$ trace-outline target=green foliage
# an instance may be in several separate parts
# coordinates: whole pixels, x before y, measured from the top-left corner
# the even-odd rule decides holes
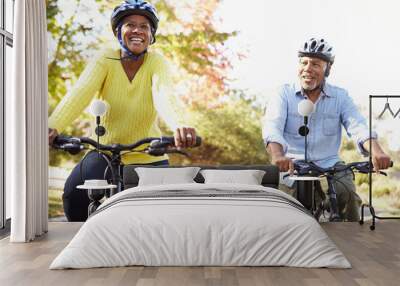
[[[343,140],[341,148],[342,152],[349,151],[353,152],[355,149],[356,148],[354,142],[351,140],[345,140],[347,139]]]
[[[90,47],[90,43],[82,44],[76,38],[87,36],[93,28],[91,23],[84,25],[77,18],[77,11],[82,1],[76,0],[76,11],[69,17],[64,16],[59,7],[59,1],[55,0],[46,0],[47,8],[47,27],[49,35],[49,43],[54,49],[48,64],[48,92],[49,116],[67,92],[70,86],[75,82],[85,65],[85,59],[82,52]],[[88,125],[87,119],[84,114],[75,122],[71,123],[71,126],[66,129],[63,133],[75,136],[82,136],[87,131]],[[72,156],[60,151],[50,150],[49,163],[52,166],[57,166],[68,160],[78,161],[82,155]]]
[[[171,163],[178,164],[188,164],[186,163],[215,165],[224,164],[242,164],[246,165],[253,164],[265,164],[269,162],[262,139],[260,121],[262,113],[261,108],[256,108],[251,106],[251,102],[240,97],[236,97],[233,93],[220,104],[211,109],[203,109],[189,110],[187,114],[187,122],[192,122],[203,139],[202,147],[191,150],[192,158],[188,161],[181,157],[174,157]]]
[[[214,68],[215,59],[218,55],[217,51],[210,50],[210,45],[224,42],[231,36],[235,35],[235,33],[220,33],[216,34],[215,32],[207,31],[194,31],[189,34],[180,33],[173,35],[159,35],[157,38],[160,44],[158,46],[166,56],[172,59],[188,72],[194,74],[201,75],[205,70]]]

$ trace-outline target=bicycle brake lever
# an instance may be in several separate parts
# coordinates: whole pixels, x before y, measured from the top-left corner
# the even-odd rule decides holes
[[[144,148],[144,152],[150,155],[155,156],[161,156],[165,154],[166,152],[167,154],[167,148],[164,147],[160,148],[149,147],[145,149]]]
[[[382,175],[387,176],[387,173],[382,171],[377,171],[379,172],[375,172]]]
[[[283,174],[282,179],[284,179],[288,177],[294,176],[295,177],[300,175],[298,173],[294,173],[292,174],[288,173],[284,175]]]
[[[382,171],[377,171],[379,172],[372,170],[373,171],[365,170],[357,170],[358,173],[365,174],[369,174],[370,172],[380,174],[386,176],[387,176],[387,173]]]

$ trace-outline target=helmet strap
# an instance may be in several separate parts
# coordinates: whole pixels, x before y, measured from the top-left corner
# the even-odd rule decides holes
[[[131,59],[135,61],[137,61],[143,57],[146,52],[147,54],[147,49],[146,49],[142,52],[139,54],[135,54],[130,51],[124,43],[122,37],[122,22],[118,25],[117,30],[117,35],[118,41],[120,45],[122,50],[125,54],[127,56],[122,57],[121,60],[127,59]]]
[[[324,75],[326,77],[328,77],[330,73],[331,65],[332,65],[331,62],[327,62],[327,64]]]

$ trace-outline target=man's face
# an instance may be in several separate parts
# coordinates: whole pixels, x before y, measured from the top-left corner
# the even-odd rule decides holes
[[[307,91],[309,90],[313,90],[319,86],[320,86],[324,79],[325,75],[325,71],[327,67],[327,62],[324,61],[318,58],[304,56],[300,58],[298,74],[302,88]]]
[[[122,37],[123,41],[129,50],[134,54],[138,54],[142,53],[146,49],[147,49],[152,40],[151,27],[149,20],[145,17],[140,15],[129,15],[124,18],[121,30]]]

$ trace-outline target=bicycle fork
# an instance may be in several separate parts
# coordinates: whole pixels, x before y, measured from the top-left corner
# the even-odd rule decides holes
[[[113,154],[111,164],[111,166],[113,170],[112,175],[112,183],[118,186],[116,187],[118,188],[111,190],[111,196],[115,195],[117,193],[121,192],[123,188],[122,181],[122,174],[121,157],[119,153],[115,153],[117,154]]]

